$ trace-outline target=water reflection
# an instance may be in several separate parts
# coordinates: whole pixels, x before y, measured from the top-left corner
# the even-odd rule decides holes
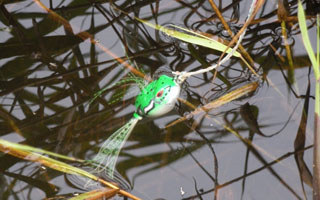
[[[88,1],[51,1],[51,7],[60,17],[52,17],[35,4],[25,1],[9,4],[4,0],[0,6],[0,31],[2,35],[0,47],[0,134],[2,138],[51,151],[56,151],[78,158],[86,158],[87,152],[97,151],[101,143],[132,116],[134,97],[124,83],[105,92],[91,105],[84,107],[97,90],[128,77],[128,69],[111,55],[136,63],[147,74],[154,77],[174,71],[194,71],[205,68],[218,62],[221,52],[185,43],[150,28],[134,19],[138,17],[153,23],[162,24],[168,28],[175,29],[174,25],[217,36],[228,41],[231,39],[208,1],[123,1],[93,3]],[[301,37],[296,17],[296,4],[290,1],[286,25],[287,41],[285,41],[277,14],[277,1],[265,1],[264,5],[249,28],[242,45],[257,67],[263,68],[264,78],[257,92],[206,113],[204,117],[198,120],[190,114],[195,108],[199,108],[247,82],[253,81],[244,63],[237,58],[233,58],[216,70],[190,78],[184,85],[178,109],[161,118],[141,122],[136,128],[120,156],[126,158],[119,161],[117,166],[122,175],[115,181],[126,190],[132,189],[126,179],[135,181],[133,192],[141,194],[143,199],[153,198],[180,199],[182,186],[185,199],[212,199],[215,195],[226,196],[231,193],[235,199],[257,198],[284,199],[309,199],[311,192],[310,186],[305,186],[306,198],[298,167],[293,158],[295,134],[299,128],[299,121],[303,108],[297,107],[293,118],[280,134],[267,138],[252,134],[253,129],[259,129],[263,133],[273,133],[283,127],[294,106],[304,101],[313,106],[313,100],[307,94],[310,62],[301,43]],[[42,169],[45,180],[39,184],[38,177],[23,172],[31,164],[9,156],[1,156],[1,178],[0,199],[26,197],[30,194],[39,193],[39,185],[47,184],[48,188],[62,188],[73,194],[74,187],[85,192],[102,186],[98,184],[85,188],[87,180],[78,176],[65,175],[70,184],[66,187],[62,174],[55,171]],[[214,1],[234,34],[238,33],[251,1]],[[251,128],[241,116],[241,106],[248,102],[260,111]],[[285,45],[292,48],[294,84],[294,90],[286,81],[288,68]],[[308,126],[303,134],[307,145],[313,142],[310,133],[313,129],[310,117],[300,123]],[[309,16],[308,24],[311,39],[315,41],[314,16]],[[49,193],[43,192],[43,198],[57,198],[62,193],[55,189],[50,189]],[[189,117],[186,121],[166,129],[162,127],[184,116]],[[306,165],[311,169],[312,151],[306,151],[305,157]],[[79,38],[80,33],[90,33],[92,38]],[[67,18],[65,26],[60,24],[62,18]],[[64,31],[72,26],[72,32]],[[305,151],[303,143],[299,151]],[[35,17],[38,23],[31,23]],[[180,143],[190,144],[181,147]],[[312,78],[309,86],[313,88]],[[103,44],[106,51],[100,49]],[[278,186],[274,193],[274,185]],[[244,142],[249,140],[252,145]],[[105,178],[103,174],[96,174]]]

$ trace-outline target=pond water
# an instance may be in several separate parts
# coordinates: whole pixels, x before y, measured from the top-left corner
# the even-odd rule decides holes
[[[241,45],[250,57],[244,56],[248,63],[254,68],[261,78],[257,78],[240,58],[232,58],[217,69],[217,74],[213,71],[188,78],[181,86],[180,100],[172,111],[165,115],[154,119],[145,118],[136,125],[120,153],[116,166],[116,178],[109,181],[118,183],[121,188],[142,199],[312,199],[312,188],[309,181],[312,170],[313,156],[312,152],[314,121],[314,77],[309,59],[303,45],[297,18],[297,1],[266,1],[260,9],[249,27]],[[191,44],[171,37],[138,21],[134,16],[167,27],[173,24],[221,40],[230,42],[231,38],[208,1],[203,0],[173,1],[86,1],[82,0],[42,1],[43,7],[37,0],[12,2],[4,0],[0,7],[0,139],[27,145],[82,160],[91,160],[98,152],[102,144],[115,131],[129,121],[135,111],[134,100],[140,89],[135,85],[122,82],[105,91],[89,105],[88,103],[99,90],[132,76],[129,68],[122,62],[129,58],[129,63],[139,71],[154,79],[163,74],[172,75],[172,71],[194,71],[205,68],[218,62],[221,52]],[[85,186],[86,179],[58,171],[37,162],[33,162],[2,153],[0,157],[0,199],[67,199],[96,188]],[[242,28],[249,11],[251,0],[237,1],[214,1],[234,35]],[[194,110],[255,81],[260,84],[256,90],[208,111],[190,115]],[[316,47],[316,19],[311,5],[306,12],[311,16],[307,21],[311,43]],[[185,116],[187,120],[168,127],[170,123]],[[306,103],[309,107],[305,120],[301,117]],[[77,162],[62,161],[71,165],[86,169]],[[57,13],[49,16],[44,6]],[[279,2],[284,3],[284,11],[279,12]],[[95,174],[106,180],[105,174]],[[285,21],[281,27],[281,15]],[[119,195],[114,199],[124,199]]]

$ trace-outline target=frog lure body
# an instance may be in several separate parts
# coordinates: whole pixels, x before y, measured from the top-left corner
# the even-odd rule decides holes
[[[137,122],[145,117],[152,117],[152,118],[161,116],[171,111],[174,107],[178,97],[180,93],[181,87],[174,78],[165,75],[161,75],[158,79],[151,82],[145,87],[144,87],[140,93],[137,97],[135,103],[136,110],[134,113],[132,118],[124,125],[115,132],[104,142],[97,155],[92,160],[96,167],[95,171],[99,173],[104,171],[109,178],[113,178],[113,174],[118,156],[123,146],[127,140],[130,134],[137,123]]]
[[[134,115],[137,114],[142,117],[158,117],[163,115],[167,113],[173,109],[176,101],[180,93],[180,85],[177,84],[174,79],[165,75],[161,75],[157,80],[153,81],[145,87],[137,97],[135,103],[136,111]]]

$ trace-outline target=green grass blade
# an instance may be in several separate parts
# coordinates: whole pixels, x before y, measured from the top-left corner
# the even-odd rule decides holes
[[[32,152],[40,153],[45,154],[59,158],[71,161],[84,162],[84,160],[78,159],[71,157],[70,157],[55,153],[41,149],[25,145],[21,145],[21,144],[14,143],[4,140],[0,139],[0,145],[11,146],[9,147],[14,148],[18,150]]]
[[[59,171],[70,174],[76,174],[88,177],[89,178],[94,180],[98,180],[98,177],[95,176],[88,172],[76,167],[70,165],[60,161],[47,157],[36,152],[48,153],[48,152],[43,150],[32,147],[25,145],[14,143],[4,140],[0,139],[0,151],[7,153],[16,157],[34,162],[38,162],[46,166]],[[57,157],[67,157],[61,155]],[[53,153],[49,152],[51,154],[55,154]],[[56,153],[55,156],[57,155]]]
[[[319,191],[320,191],[320,154],[320,138],[319,134],[320,130],[320,78],[319,66],[320,68],[319,59],[319,52],[317,52],[317,60],[312,48],[309,37],[306,22],[305,14],[300,0],[298,2],[298,19],[304,45],[312,64],[315,76],[315,116],[314,135],[313,166],[313,199],[319,199],[320,197]],[[319,24],[317,23],[317,34],[319,34]],[[317,51],[320,45],[317,44]],[[317,38],[317,42],[319,42],[319,38]],[[317,22],[319,22],[318,18]]]
[[[175,30],[167,28],[157,24],[153,24],[147,21],[140,19],[136,17],[136,19],[144,24],[157,30],[161,31],[170,36],[189,43],[205,47],[216,50],[222,52],[224,52],[227,48],[227,46],[215,40],[190,30],[176,26],[172,26],[174,27],[182,30],[186,32],[191,33],[189,34],[185,33]],[[236,50],[232,56],[241,57],[241,54],[238,52]],[[231,52],[232,50],[230,47],[227,51],[227,53]]]
[[[305,47],[310,59],[313,66],[315,76],[318,81],[320,77],[319,66],[319,62],[318,64],[313,50],[311,45],[310,41],[306,24],[306,20],[304,10],[302,6],[301,1],[299,1],[298,4],[298,16],[299,26],[301,31],[303,43]]]
[[[320,63],[320,13],[318,14],[317,15],[316,23],[317,25],[317,63]]]

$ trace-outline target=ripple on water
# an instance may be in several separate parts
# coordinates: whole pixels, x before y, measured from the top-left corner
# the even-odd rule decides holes
[[[176,38],[172,37],[163,31],[163,29],[167,29],[177,31],[184,33],[190,34],[183,30],[178,28],[179,27],[185,28],[184,25],[178,24],[168,23],[164,23],[166,24],[162,24],[162,28],[160,28],[160,34],[159,32],[160,38],[160,40],[166,43],[171,43],[175,45],[177,47],[181,49],[179,50],[188,50],[188,43],[185,42]]]
[[[65,177],[68,184],[72,187],[85,191],[89,191],[98,189],[102,188],[106,187],[99,182],[94,181],[86,177],[80,176],[82,175],[69,174],[65,174]],[[86,171],[90,172],[94,175],[103,179],[109,182],[114,183],[121,189],[127,191],[131,191],[132,189],[131,185],[116,171],[115,170],[113,179],[109,178],[104,172],[100,173],[92,172],[93,170],[91,167],[87,166],[76,166]]]
[[[273,33],[275,40],[278,40],[282,46],[286,46],[287,45],[291,46],[293,45],[295,41],[290,32],[287,28],[286,31],[285,29],[287,36],[286,40],[284,36],[282,33],[282,27],[277,27],[273,32]]]

